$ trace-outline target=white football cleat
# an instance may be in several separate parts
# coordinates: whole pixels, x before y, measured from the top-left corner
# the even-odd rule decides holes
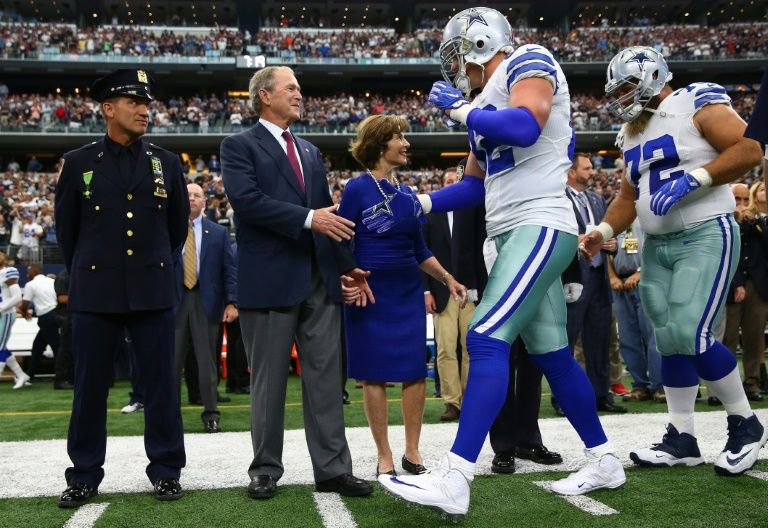
[[[25,373],[20,374],[22,375],[16,376],[14,385],[13,390],[19,389],[25,386],[31,386],[30,380],[30,376]]]
[[[719,455],[715,463],[715,471],[718,475],[727,476],[734,476],[742,474],[753,467],[757,460],[760,449],[765,445],[768,438],[768,428],[765,428],[754,414],[748,418],[735,415],[727,416],[728,428],[728,440],[724,449]]]
[[[437,508],[450,515],[466,515],[469,506],[471,473],[469,478],[455,466],[458,466],[453,459],[460,458],[456,455],[450,454],[443,457],[438,468],[429,471],[418,475],[409,475],[395,476],[384,474],[378,476],[379,483],[388,491],[410,502],[425,506]],[[465,464],[471,464],[465,460]]]
[[[583,468],[563,479],[551,483],[551,489],[554,493],[571,496],[584,494],[599,489],[615,489],[621,486],[627,481],[622,464],[613,453],[609,452],[600,454],[596,454],[585,448],[585,453],[587,457],[587,463]]]

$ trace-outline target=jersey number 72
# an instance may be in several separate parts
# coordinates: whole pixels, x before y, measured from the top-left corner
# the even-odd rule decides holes
[[[673,137],[666,134],[638,145],[624,152],[624,158],[626,162],[631,180],[636,187],[639,183],[640,175],[639,165],[643,161],[650,161],[648,166],[649,172],[649,192],[652,194],[665,183],[674,180],[686,174],[683,169],[673,170],[678,167],[680,160]]]

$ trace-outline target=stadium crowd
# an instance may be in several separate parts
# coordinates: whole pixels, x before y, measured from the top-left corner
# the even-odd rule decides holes
[[[48,54],[140,56],[153,57],[204,57],[233,56],[248,53],[276,57],[371,59],[376,58],[427,58],[436,56],[443,30],[432,27],[418,29],[413,32],[397,33],[392,29],[376,29],[350,30],[341,29],[265,28],[254,33],[214,27],[204,34],[182,30],[155,31],[144,27],[116,26],[76,27],[70,24],[7,23],[0,25],[0,57],[5,58],[43,58]],[[763,23],[723,24],[711,27],[692,25],[666,25],[639,27],[579,27],[564,31],[517,28],[514,33],[515,45],[534,43],[546,45],[560,62],[608,61],[620,48],[635,45],[646,45],[656,48],[670,60],[729,59],[765,57],[768,52],[767,25]]]
[[[427,103],[425,96],[408,94],[388,96],[376,94],[341,94],[333,96],[305,96],[303,117],[292,126],[299,132],[352,133],[365,117],[382,113],[404,115],[409,119],[411,131],[422,132],[441,132],[448,131],[439,111]],[[59,132],[65,130],[104,131],[104,122],[96,102],[88,96],[53,94],[10,94],[0,85],[0,131]],[[254,124],[256,117],[246,99],[213,95],[172,98],[153,102],[150,109],[150,133],[194,132],[205,133],[238,131]],[[607,112],[605,99],[588,94],[572,94],[571,102],[573,127],[578,131],[618,130],[620,121]],[[755,101],[754,92],[736,91],[731,93],[735,110],[747,121],[750,117]]]

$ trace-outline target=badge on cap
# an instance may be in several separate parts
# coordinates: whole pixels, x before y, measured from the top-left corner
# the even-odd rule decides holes
[[[145,71],[143,70],[137,70],[137,75],[138,81],[145,84],[149,84],[148,77]]]
[[[457,180],[460,181],[462,180],[464,173],[465,167],[462,165],[458,165],[456,170],[457,174]]]

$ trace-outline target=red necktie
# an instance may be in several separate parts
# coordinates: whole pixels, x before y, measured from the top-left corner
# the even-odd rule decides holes
[[[287,156],[290,164],[303,191],[305,191],[305,185],[299,162],[297,156],[294,144],[294,140],[290,132],[286,131],[282,132],[282,137],[284,138],[287,144]]]

